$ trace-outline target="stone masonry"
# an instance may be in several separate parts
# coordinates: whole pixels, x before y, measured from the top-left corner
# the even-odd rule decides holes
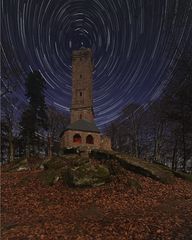
[[[66,128],[61,135],[61,148],[70,147],[83,147],[89,149],[100,149],[111,150],[111,142],[109,138],[102,135],[96,125],[94,120],[93,101],[92,92],[93,70],[93,60],[92,53],[91,49],[87,48],[81,48],[81,49],[73,51],[72,58],[72,98],[71,115],[71,119],[70,123]]]

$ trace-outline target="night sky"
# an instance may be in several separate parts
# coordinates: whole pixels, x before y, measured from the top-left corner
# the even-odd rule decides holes
[[[12,80],[19,84],[15,93],[21,102],[26,102],[24,83],[26,76],[30,71],[39,70],[47,82],[46,99],[47,103],[53,105],[61,111],[69,111],[71,103],[71,58],[72,50],[82,46],[92,48],[94,57],[94,79],[93,83],[94,103],[94,109],[98,126],[101,127],[118,117],[122,109],[131,102],[146,104],[157,99],[161,94],[171,78],[176,62],[176,55],[181,53],[192,41],[192,0],[2,0],[2,61],[10,71],[16,67],[22,71],[19,77],[11,76]],[[18,109],[21,113],[23,109]]]

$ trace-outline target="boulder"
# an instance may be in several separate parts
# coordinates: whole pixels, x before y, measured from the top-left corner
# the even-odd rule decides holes
[[[60,178],[59,176],[55,176],[53,183],[54,183],[54,184],[58,182]]]
[[[105,183],[109,181],[110,177],[110,174],[108,168],[107,168],[103,165],[97,165],[95,166],[89,162],[87,163],[83,163],[83,164],[73,168],[67,170],[64,175],[64,180],[68,185],[78,187],[92,187],[104,185]]]
[[[26,171],[30,169],[26,166],[21,166],[19,167],[18,167],[16,171]]]
[[[22,159],[24,160],[21,160],[15,163],[14,167],[13,165],[13,171],[15,169],[17,171],[24,171],[29,170],[28,162],[27,159]]]
[[[40,170],[44,170],[45,169],[43,164],[41,164],[39,168]]]
[[[60,178],[60,174],[59,171],[57,171],[53,169],[48,169],[50,170],[43,171],[41,175],[40,174],[40,179],[43,184],[46,185],[52,186],[53,185],[57,182],[58,182]]]
[[[152,178],[153,179],[165,184],[174,183],[175,180],[173,172],[167,167],[160,164],[150,163],[149,162],[136,158],[128,156],[130,155],[117,154],[115,155],[117,159],[124,168],[134,172],[141,175]]]

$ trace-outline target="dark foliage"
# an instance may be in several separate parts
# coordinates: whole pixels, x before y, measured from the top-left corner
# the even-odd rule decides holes
[[[33,155],[35,152],[35,147],[38,146],[39,140],[41,134],[48,129],[48,119],[46,111],[46,107],[44,94],[45,86],[45,81],[39,72],[35,71],[35,72],[29,74],[26,80],[26,95],[29,102],[27,109],[23,112],[22,117],[20,124],[22,129],[20,133],[24,142],[24,144],[28,149],[29,153],[30,151],[30,147],[28,146],[32,146]]]

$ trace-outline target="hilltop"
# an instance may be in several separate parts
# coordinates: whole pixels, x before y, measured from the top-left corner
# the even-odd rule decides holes
[[[65,178],[56,178],[59,170],[66,168],[80,169],[77,162],[82,162],[82,159],[76,155],[68,155],[60,157],[55,157],[51,160],[44,163],[44,170],[35,167],[31,167],[32,170],[18,171],[19,163],[2,167],[2,230],[2,239],[112,239],[188,239],[192,239],[192,184],[189,179],[184,181],[185,175],[177,174],[172,172],[167,168],[158,164],[152,164],[123,154],[104,152],[106,153],[96,152],[92,156],[92,162],[94,173],[98,166],[102,165],[108,169],[110,174],[109,178],[104,173],[105,185],[103,182],[100,186],[90,187],[79,187],[69,186],[68,181],[64,181]],[[83,160],[83,166],[88,166],[87,161]],[[87,170],[83,173],[87,174]]]

